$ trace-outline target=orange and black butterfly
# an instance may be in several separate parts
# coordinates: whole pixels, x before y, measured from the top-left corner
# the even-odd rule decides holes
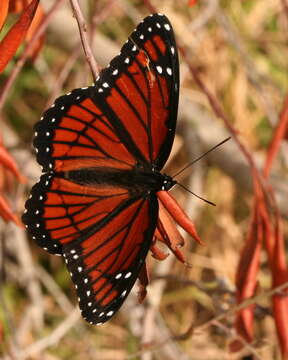
[[[57,99],[36,125],[34,144],[38,161],[44,173],[32,189],[30,197],[27,201],[23,221],[31,235],[38,245],[52,254],[63,256],[76,288],[83,317],[92,324],[100,324],[110,319],[121,306],[140,274],[156,230],[164,238],[169,236],[159,218],[159,203],[164,205],[178,223],[189,232],[189,219],[175,216],[175,202],[171,196],[165,203],[165,194],[176,182],[170,176],[160,173],[170,153],[175,133],[179,91],[179,67],[177,50],[172,27],[167,17],[161,14],[153,14],[144,19],[132,33],[120,52],[100,74],[95,85],[75,90]]]

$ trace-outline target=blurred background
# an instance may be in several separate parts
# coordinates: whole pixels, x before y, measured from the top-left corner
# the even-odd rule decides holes
[[[74,289],[62,258],[52,256],[41,249],[29,238],[24,229],[9,221],[0,220],[0,356],[4,359],[87,359],[116,360],[133,359],[150,360],[175,359],[182,360],[253,359],[282,359],[269,296],[264,295],[271,290],[271,272],[265,246],[259,253],[259,271],[255,275],[256,287],[255,294],[265,294],[256,301],[253,318],[254,330],[252,341],[243,341],[237,352],[231,352],[231,344],[235,339],[236,332],[234,328],[235,311],[226,312],[234,308],[236,301],[235,279],[242,250],[246,243],[252,219],[254,199],[251,169],[243,152],[233,138],[180,175],[178,181],[199,195],[215,203],[215,208],[177,187],[170,191],[192,219],[205,246],[198,246],[188,236],[183,251],[190,266],[183,265],[172,254],[163,262],[156,261],[149,253],[147,260],[150,278],[146,300],[140,305],[137,301],[137,284],[118,314],[111,321],[100,327],[92,327],[80,317]],[[288,14],[284,0],[200,0],[196,1],[180,0],[145,1],[137,0],[82,0],[81,5],[85,18],[92,48],[99,67],[105,67],[118,52],[135,26],[151,12],[150,4],[169,18],[175,31],[177,44],[185,49],[186,60],[180,55],[181,88],[177,133],[172,153],[164,172],[171,175],[232,133],[208,100],[207,95],[195,82],[189,63],[219,104],[240,140],[259,168],[263,165],[276,128],[287,91],[288,39]],[[57,97],[75,88],[92,84],[91,74],[82,49],[77,25],[69,1],[46,1],[41,2],[41,21],[49,20],[37,48],[14,79],[10,79],[25,49],[24,44],[0,76],[1,102],[1,137],[6,150],[14,159],[26,183],[18,183],[4,165],[0,165],[0,192],[8,202],[14,214],[20,217],[31,186],[38,180],[41,171],[32,148],[33,127],[45,109],[51,105]],[[274,160],[269,181],[274,190],[282,221],[282,229],[287,239],[288,196],[287,169],[287,141],[282,141],[277,158]],[[0,35],[0,41],[19,15],[15,9],[9,15]],[[13,86],[7,88],[9,80]]]

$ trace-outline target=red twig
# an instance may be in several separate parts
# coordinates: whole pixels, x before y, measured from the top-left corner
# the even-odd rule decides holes
[[[269,174],[271,169],[272,163],[278,152],[282,140],[285,136],[287,132],[288,128],[288,96],[286,96],[280,116],[278,124],[276,128],[275,129],[273,138],[268,148],[268,150],[263,172],[265,177],[267,178]]]
[[[254,177],[254,184],[255,194],[253,214],[249,231],[245,244],[242,251],[236,273],[236,299],[238,304],[254,296],[257,285],[257,275],[259,270],[260,260],[260,254],[263,244],[263,232],[264,232],[261,214],[261,211],[265,205],[261,188],[256,182]],[[255,304],[253,304],[242,310],[237,313],[234,325],[239,335],[248,342],[252,342],[253,338],[253,323]],[[244,346],[239,336],[229,345],[232,352],[238,351]]]
[[[281,219],[276,203],[273,190],[271,187],[270,192],[274,212],[271,216],[266,208],[266,217],[272,217],[271,222],[267,221],[266,224],[265,238],[269,264],[272,272],[273,288],[284,283],[288,280],[288,272],[285,254],[284,238],[282,228]],[[273,297],[273,312],[283,359],[288,359],[288,294],[286,290],[281,294],[275,294]],[[276,126],[273,137],[268,148],[266,159],[263,172],[266,179],[269,176],[273,161],[279,152],[281,141],[285,138],[288,127],[288,96],[286,96],[281,113],[280,113],[278,125]]]

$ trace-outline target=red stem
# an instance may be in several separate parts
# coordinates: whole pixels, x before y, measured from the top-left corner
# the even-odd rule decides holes
[[[269,146],[265,163],[264,170],[263,169],[264,177],[266,178],[268,177],[271,169],[274,158],[276,157],[280,147],[282,139],[284,138],[286,133],[288,129],[288,96],[286,96],[277,126],[274,132],[273,138]]]

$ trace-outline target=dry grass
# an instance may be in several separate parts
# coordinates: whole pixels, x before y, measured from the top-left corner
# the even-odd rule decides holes
[[[281,359],[272,315],[269,292],[271,281],[265,250],[261,256],[258,293],[263,295],[257,302],[255,310],[255,339],[252,344],[246,344],[240,353],[229,353],[229,344],[235,335],[233,328],[233,312],[217,321],[216,316],[233,308],[235,304],[235,275],[239,258],[247,233],[252,209],[251,178],[249,168],[232,139],[213,154],[186,171],[180,181],[197,193],[216,203],[217,207],[212,207],[177,188],[172,192],[193,219],[206,246],[197,246],[187,238],[185,252],[190,267],[185,267],[171,256],[161,264],[148,256],[151,280],[146,301],[139,306],[135,294],[130,295],[118,315],[105,325],[97,328],[86,324],[79,316],[71,283],[62,261],[43,252],[26,235],[23,229],[0,222],[1,240],[0,353],[4,359],[89,359],[114,360],[135,359],[148,360],[157,359],[200,360],[239,359],[252,354],[258,359]],[[156,8],[168,16],[176,32],[178,43],[184,46],[191,62],[207,87],[217,98],[245,144],[258,163],[262,163],[287,90],[288,50],[287,46],[288,22],[281,0],[261,0],[199,1],[194,7],[188,8],[188,0],[152,1]],[[49,102],[59,95],[76,87],[84,86],[91,81],[87,65],[79,48],[79,34],[67,2],[54,15],[48,29],[44,48],[34,64],[26,64],[9,94],[1,118],[1,128],[5,143],[17,160],[22,172],[29,179],[29,188],[41,173],[30,148],[32,127]],[[181,84],[178,134],[172,156],[165,171],[172,173],[216,143],[224,139],[228,133],[222,121],[215,116],[205,96],[194,83],[186,63],[181,60]],[[94,32],[94,53],[100,66],[104,66],[119,49],[133,28],[148,12],[143,1],[99,1],[86,1],[88,18],[92,19],[91,12],[98,14]],[[282,148],[272,172],[272,183],[276,190],[282,215],[287,221],[287,142]],[[8,193],[16,210],[21,214],[27,195],[28,187],[21,186]],[[192,323],[194,329],[180,342],[179,334],[185,333]],[[12,63],[0,80],[5,80],[13,67]],[[5,173],[0,168],[1,182]],[[283,226],[287,237],[287,222]]]

